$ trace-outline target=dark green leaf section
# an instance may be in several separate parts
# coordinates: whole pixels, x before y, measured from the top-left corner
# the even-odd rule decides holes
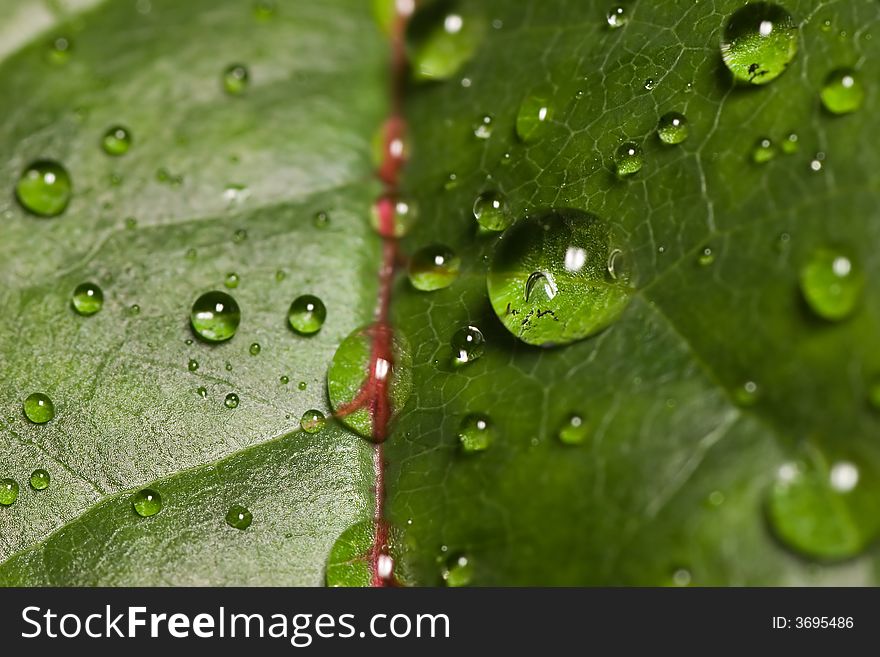
[[[271,20],[256,20],[250,2],[151,0],[149,13],[139,13],[135,2],[105,2],[34,38],[32,44],[0,61],[2,129],[0,133],[3,239],[0,243],[0,356],[5,388],[0,407],[0,477],[14,477],[23,487],[17,502],[0,513],[0,560],[26,549],[3,569],[5,580],[38,583],[258,583],[317,584],[328,548],[346,525],[370,515],[372,474],[360,466],[371,448],[340,428],[314,438],[289,437],[267,446],[262,444],[296,430],[305,409],[328,411],[325,372],[340,340],[373,317],[381,243],[368,227],[367,214],[379,188],[372,178],[371,140],[387,111],[387,43],[362,0],[282,3]],[[20,173],[30,161],[42,158],[58,159],[70,171],[74,192],[68,209],[58,218],[43,219],[24,213],[11,194]],[[224,344],[190,343],[189,309],[199,294],[218,289],[234,295],[243,315],[236,336]],[[299,336],[288,327],[287,308],[301,294],[314,294],[325,303],[328,318],[316,336]],[[140,523],[116,494],[158,481],[166,506],[160,515]],[[99,284],[105,294],[103,308],[90,318],[77,315],[70,306],[73,289],[85,280]],[[34,391],[46,392],[56,404],[54,421],[33,426],[22,414],[23,399]],[[130,129],[133,144],[125,155],[110,158],[101,148],[101,136],[114,124]],[[250,83],[242,96],[224,94],[222,73],[233,62],[247,65]],[[244,534],[230,529],[222,519],[232,502],[244,503],[254,514],[254,523]],[[60,33],[74,45],[65,64],[51,63],[47,44]],[[25,483],[37,467],[51,472],[51,486],[37,493]],[[238,453],[213,475],[204,465]],[[231,271],[239,276],[235,290],[223,287]],[[223,406],[229,393],[239,395],[236,409]],[[330,222],[313,221],[319,210]],[[69,554],[65,545],[86,545]]]
[[[780,466],[799,457],[798,444],[809,438],[830,460],[853,459],[864,477],[875,477],[880,419],[866,404],[867,387],[880,370],[880,294],[868,283],[859,309],[848,321],[827,324],[811,316],[798,291],[798,271],[815,248],[831,244],[852,250],[868,281],[879,279],[880,261],[873,246],[880,240],[878,153],[864,138],[880,130],[877,85],[871,86],[862,110],[845,117],[832,117],[820,107],[819,92],[830,69],[854,66],[866,80],[880,80],[880,6],[875,2],[783,2],[801,29],[798,55],[784,74],[761,89],[733,87],[718,50],[725,19],[743,3],[734,0],[628,3],[630,20],[622,29],[608,30],[606,1],[456,2],[454,12],[481,15],[493,25],[473,59],[449,82],[413,86],[408,102],[413,154],[404,185],[422,211],[404,246],[410,253],[431,242],[447,244],[462,257],[462,275],[450,288],[426,295],[401,282],[396,291],[395,317],[414,347],[414,395],[389,444],[390,516],[421,546],[410,562],[421,582],[439,584],[445,554],[465,554],[473,566],[473,584],[763,584],[876,582],[876,539],[851,562],[812,564],[781,544],[770,530],[765,506]],[[517,342],[499,323],[488,304],[484,272],[496,238],[480,234],[470,211],[476,197],[487,189],[502,191],[516,217],[551,206],[582,208],[612,223],[624,233],[637,291],[623,316],[604,333],[570,346],[542,351]],[[514,135],[519,103],[537,88],[553,90],[549,123],[536,141],[523,144]],[[497,440],[485,453],[464,456],[456,445],[460,418],[476,411],[492,418]],[[485,356],[459,369],[449,366],[451,336],[470,323],[486,334]],[[641,145],[645,164],[639,173],[621,181],[613,174],[613,153],[626,140]],[[687,116],[691,135],[682,145],[664,146],[655,134],[659,118],[672,110]],[[795,131],[799,150],[757,166],[749,160],[753,143],[766,135],[778,146]],[[591,434],[581,446],[563,445],[556,434],[573,413],[589,424]],[[491,137],[477,140],[473,130],[485,114],[493,116]],[[824,539],[821,509],[811,541]],[[742,394],[747,381],[758,386],[753,400]],[[713,258],[698,258],[709,247]]]

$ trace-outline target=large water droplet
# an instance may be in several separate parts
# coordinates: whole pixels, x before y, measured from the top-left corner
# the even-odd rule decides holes
[[[686,118],[683,114],[676,112],[669,112],[660,118],[658,126],[658,137],[664,144],[673,145],[679,144],[683,142],[687,139],[689,132],[688,123]]]
[[[865,94],[864,88],[858,75],[854,70],[845,68],[833,70],[826,79],[820,94],[822,102],[826,109],[835,114],[844,114],[853,112],[860,108],[864,100]]]
[[[722,58],[736,81],[759,85],[768,83],[783,73],[795,56],[798,48],[798,30],[790,14],[780,6],[765,2],[749,3],[736,11],[729,19],[725,27],[721,48]]]
[[[474,217],[482,228],[489,231],[502,231],[507,229],[512,224],[513,219],[508,210],[506,199],[500,192],[494,191],[486,191],[478,196],[474,203],[473,210]]]
[[[516,134],[523,143],[533,143],[542,137],[553,117],[553,109],[551,103],[552,95],[550,90],[541,88],[533,91],[523,99],[519,107],[516,119]]]
[[[130,131],[125,127],[117,125],[108,129],[103,136],[101,144],[104,151],[108,154],[114,156],[120,156],[126,153],[131,146],[132,138]]]
[[[455,332],[452,337],[451,342],[454,363],[458,365],[462,365],[476,360],[482,356],[485,350],[485,339],[480,329],[474,326],[466,326]]]
[[[460,264],[460,259],[452,249],[443,245],[435,244],[423,248],[416,252],[410,260],[408,271],[409,279],[415,289],[422,291],[434,291],[448,287],[455,281],[459,274]]]
[[[507,329],[517,337],[530,344],[548,346],[569,343],[595,334],[614,322],[629,302],[631,291],[624,258],[610,225],[595,215],[576,209],[553,210],[520,220],[499,238],[487,278],[488,292],[493,309]]]
[[[35,490],[43,490],[48,488],[51,479],[49,473],[44,469],[35,469],[30,476],[30,485]]]
[[[313,335],[321,329],[326,319],[326,307],[320,298],[312,295],[303,295],[296,298],[292,303],[288,312],[288,321],[293,330],[301,335]]]
[[[240,323],[241,313],[238,304],[229,294],[219,291],[211,291],[200,296],[194,303],[191,310],[191,325],[197,336],[209,342],[219,342],[227,340],[234,336]]]
[[[614,159],[617,175],[621,177],[626,177],[634,174],[641,170],[643,163],[643,158],[641,148],[633,142],[625,142],[619,146],[615,153]]]
[[[466,453],[473,453],[485,451],[489,448],[494,438],[494,428],[489,417],[483,414],[470,414],[463,418],[459,427],[458,438],[462,450]]]
[[[9,478],[0,479],[0,505],[5,506],[10,506],[17,500],[19,493],[19,485],[16,480]]]
[[[785,545],[806,556],[819,559],[844,559],[858,555],[875,539],[880,529],[880,481],[876,472],[863,460],[845,458],[833,460],[814,447],[807,450],[800,459],[781,465],[767,501],[767,512],[773,532]]]
[[[864,275],[862,269],[847,255],[836,249],[823,248],[814,252],[800,271],[800,287],[805,300],[809,306],[818,316],[831,321],[841,320],[852,314],[861,299],[864,286]]]
[[[156,491],[150,488],[146,488],[140,490],[133,495],[131,499],[133,507],[137,514],[143,517],[149,517],[155,515],[161,511],[162,507],[162,499],[160,494]]]
[[[23,404],[23,409],[26,417],[32,422],[39,424],[45,423],[53,419],[55,415],[54,403],[47,394],[36,392],[29,395],[25,400]]]
[[[91,282],[87,282],[79,285],[75,288],[72,297],[72,306],[77,313],[83,316],[89,316],[94,314],[101,310],[104,300],[103,292],[99,286]]]
[[[225,517],[226,522],[230,527],[241,530],[245,530],[251,525],[253,518],[252,514],[245,506],[238,504],[234,504],[229,509]]]
[[[313,434],[318,432],[322,429],[326,422],[325,415],[319,410],[312,409],[307,411],[302,415],[300,423],[301,428],[307,433]]]
[[[471,59],[482,39],[485,31],[485,22],[476,16],[465,16],[455,13],[450,13],[433,22],[432,26],[415,37],[418,44],[414,50],[410,60],[414,78],[421,80],[444,80],[453,76]],[[418,32],[420,25],[415,25],[415,31]]]
[[[462,587],[470,585],[473,578],[473,565],[469,559],[464,555],[459,554],[447,559],[446,564],[441,574],[443,580],[448,587]]]
[[[337,418],[349,427],[368,438],[373,436],[373,420],[369,403],[374,395],[380,393],[379,386],[384,385],[389,402],[388,417],[389,422],[402,408],[412,392],[412,359],[408,344],[403,336],[398,333],[389,334],[390,328],[376,325],[372,325],[354,331],[339,345],[329,367],[327,378],[329,397]],[[391,361],[382,355],[373,357],[373,346],[389,342],[389,337],[391,345]]]
[[[238,64],[234,64],[227,67],[224,71],[222,79],[223,87],[227,94],[237,96],[243,95],[249,85],[249,74],[248,70],[244,65]]]
[[[326,584],[330,587],[369,587],[377,581],[405,585],[407,577],[401,559],[403,544],[401,532],[397,528],[386,525],[377,526],[371,519],[353,524],[337,538],[329,553],[325,570]]]
[[[16,195],[21,205],[30,212],[39,216],[52,217],[61,214],[66,208],[70,200],[72,191],[72,185],[70,177],[67,171],[60,163],[50,160],[38,160],[33,162],[22,172],[16,187]]]

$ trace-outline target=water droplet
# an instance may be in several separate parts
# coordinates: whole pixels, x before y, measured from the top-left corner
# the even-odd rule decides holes
[[[197,336],[209,342],[219,342],[227,340],[234,336],[240,323],[241,313],[237,302],[229,295],[220,291],[211,291],[200,296],[193,304],[191,311],[191,325]]]
[[[752,161],[757,164],[763,164],[775,158],[776,154],[776,148],[772,141],[768,137],[763,137],[758,139],[753,147],[751,154]]]
[[[44,469],[35,469],[30,476],[30,484],[33,489],[38,491],[46,489],[50,484],[50,474]]]
[[[127,217],[124,222],[125,228],[129,230],[133,230],[137,228],[138,223],[136,218],[132,217]]]
[[[326,308],[321,299],[312,295],[301,295],[292,302],[288,312],[288,321],[293,330],[301,335],[312,335],[318,332],[324,324],[326,317]]]
[[[190,359],[188,362],[188,369],[190,372],[194,372],[198,370],[199,366],[199,363],[194,359]]]
[[[797,153],[799,149],[798,136],[795,132],[791,132],[786,137],[781,146],[782,152],[789,155]]]
[[[585,442],[589,435],[589,426],[580,414],[572,414],[566,420],[560,429],[558,435],[559,440],[563,443],[569,445],[579,445]]]
[[[560,209],[529,217],[519,221],[501,236],[496,247],[487,280],[490,301],[497,316],[512,334],[530,344],[547,346],[565,344],[588,337],[611,325],[623,311],[630,299],[629,274],[623,252],[615,244],[617,240],[611,225],[594,215],[577,209]]]
[[[711,247],[704,247],[700,252],[697,259],[699,265],[704,267],[712,265],[715,261],[715,254]]]
[[[494,191],[486,191],[478,196],[475,201],[473,207],[473,215],[482,228],[489,231],[502,231],[507,229],[512,223],[513,219],[508,210],[506,199],[500,192]]]
[[[455,364],[462,365],[478,359],[482,356],[485,350],[485,339],[480,329],[475,326],[466,326],[456,331],[451,338],[451,344],[453,355],[453,360]]]
[[[194,248],[190,248],[185,252],[184,256],[187,260],[194,261],[197,257],[197,250]]]
[[[810,170],[814,172],[819,172],[823,169],[823,165],[825,154],[820,152],[813,158],[809,164]]]
[[[327,212],[323,211],[317,211],[313,217],[313,225],[317,228],[322,229],[327,228],[330,224],[330,216]]]
[[[412,392],[412,358],[408,343],[399,332],[392,332],[388,326],[372,325],[354,331],[342,341],[333,357],[327,375],[328,393],[331,404],[338,418],[346,425],[366,437],[373,437],[373,420],[369,402],[380,382],[385,382],[389,406],[387,414],[389,422],[402,408]],[[390,344],[390,355],[376,357],[373,353],[373,346]]]
[[[461,587],[468,586],[471,582],[473,578],[473,566],[468,558],[464,555],[457,555],[446,560],[446,564],[441,574],[443,580],[448,587]]]
[[[832,321],[838,321],[844,319],[853,313],[861,299],[864,286],[864,275],[861,268],[849,256],[838,250],[823,248],[815,251],[800,270],[800,288],[805,300],[814,313],[820,317]]]
[[[325,416],[321,411],[313,409],[307,411],[302,415],[300,423],[301,428],[307,433],[313,434],[319,432],[323,427],[326,421]]]
[[[853,112],[859,109],[864,101],[865,93],[864,88],[858,75],[854,70],[846,68],[833,70],[827,77],[820,93],[822,102],[826,109],[833,114],[844,114]]]
[[[117,125],[108,129],[103,136],[101,144],[104,151],[109,155],[116,156],[120,156],[126,153],[131,146],[132,138],[130,131],[126,128],[122,126]]]
[[[798,30],[790,14],[780,6],[765,2],[749,3],[733,13],[725,27],[721,48],[722,58],[736,81],[759,85],[768,83],[783,73],[794,58],[798,48]]]
[[[260,354],[261,350],[261,344],[255,342],[251,344],[249,348],[249,352],[251,356],[256,356]]]
[[[398,528],[384,524],[378,526],[371,519],[353,524],[341,534],[331,548],[325,569],[326,584],[330,587],[369,587],[377,580],[399,584],[405,584],[407,575],[403,568],[401,553],[403,544],[402,535]],[[374,543],[379,536],[384,539],[378,546],[378,555],[374,564],[371,556],[374,550]]]
[[[131,499],[133,507],[137,514],[143,517],[149,517],[155,515],[161,511],[162,507],[162,499],[160,494],[156,491],[150,488],[146,488],[140,490],[133,495]]]
[[[225,364],[225,369],[228,371],[232,371],[233,368],[231,363],[227,361]]]
[[[645,80],[644,84],[644,88],[649,91],[653,90],[655,86],[655,82],[653,78],[649,78]]]
[[[5,506],[10,506],[17,500],[19,493],[19,484],[13,478],[0,479],[0,505]]]
[[[229,289],[233,289],[237,287],[240,281],[239,275],[235,272],[231,272],[226,274],[224,282],[225,287]]]
[[[858,555],[875,539],[880,529],[880,516],[877,512],[877,501],[880,497],[880,479],[866,462],[851,458],[840,459],[830,458],[814,446],[808,446],[796,460],[784,464],[779,468],[767,502],[767,512],[771,527],[780,541],[790,548],[808,557],[820,559],[844,559]]]
[[[104,300],[103,292],[99,286],[91,282],[87,282],[79,285],[74,289],[72,297],[72,305],[75,311],[80,315],[85,316],[89,316],[94,314],[101,310]]]
[[[443,245],[435,244],[422,248],[411,257],[408,269],[409,280],[415,289],[422,291],[436,291],[450,286],[458,277],[460,268],[460,259],[450,248]]]
[[[235,96],[239,96],[243,94],[247,88],[249,83],[249,74],[248,70],[244,65],[238,64],[234,64],[227,67],[224,72],[222,77],[223,87],[227,94]]]
[[[466,453],[472,453],[481,452],[487,450],[493,441],[494,435],[494,428],[488,416],[481,414],[470,414],[463,418],[459,427],[458,438],[461,448]]]
[[[760,391],[756,382],[749,380],[744,383],[733,391],[733,396],[735,401],[739,406],[746,407],[752,406],[759,400]]]
[[[248,234],[245,229],[237,229],[233,234],[233,242],[239,244],[247,240]]]
[[[485,22],[476,16],[466,17],[456,13],[450,13],[424,33],[413,51],[411,61],[413,76],[418,80],[444,80],[455,76],[472,57],[483,37],[485,30]]]
[[[626,24],[629,18],[628,13],[625,7],[621,5],[616,5],[609,10],[606,16],[608,26],[613,29],[619,28]]]
[[[286,385],[289,384],[290,378],[286,375],[282,375],[279,380],[282,385]]]
[[[491,115],[487,114],[482,116],[478,122],[474,125],[473,130],[474,136],[480,139],[490,139],[493,129],[493,123],[494,119]]]
[[[553,109],[551,103],[552,94],[546,89],[537,89],[524,98],[519,107],[516,119],[516,134],[523,143],[533,143],[542,137],[553,117]]]
[[[132,304],[129,308],[129,314],[133,316],[136,316],[140,314],[141,309],[139,305],[137,304]]]
[[[228,393],[224,400],[224,404],[226,408],[233,409],[237,408],[240,402],[239,397],[236,393]]]
[[[47,56],[50,62],[54,64],[65,64],[69,59],[73,50],[73,43],[67,36],[59,35],[54,38],[49,44]]]
[[[241,530],[245,530],[251,525],[253,518],[252,514],[245,506],[238,504],[234,504],[229,509],[225,517],[225,521],[230,527]]]
[[[275,280],[278,282],[282,282],[286,277],[286,272],[283,270],[277,270],[275,274]]]
[[[643,164],[643,160],[641,148],[636,144],[632,142],[627,142],[620,145],[615,153],[614,159],[616,171],[619,177],[626,177],[634,174],[641,170]]]
[[[300,391],[305,391],[307,388],[307,383],[304,381],[300,381],[297,386]]]
[[[54,404],[47,394],[36,392],[29,395],[25,400],[23,404],[23,409],[26,417],[32,422],[38,424],[42,424],[48,422],[54,418],[55,414]]]
[[[70,177],[66,169],[58,162],[51,160],[38,160],[33,162],[22,172],[16,187],[17,198],[24,209],[36,215],[46,217],[53,217],[62,213],[66,208],[70,200],[72,192],[72,185]]]
[[[207,397],[208,392],[206,388],[202,386],[201,386],[197,388],[197,394],[204,399],[208,398]]]
[[[413,201],[389,195],[382,195],[372,207],[370,216],[373,229],[382,237],[391,238],[399,238],[405,236],[415,222],[418,216],[417,207]]]
[[[688,122],[686,118],[683,114],[676,112],[669,112],[660,118],[658,126],[658,137],[664,144],[673,145],[679,144],[683,142],[687,139],[689,132]]]
[[[674,586],[681,587],[685,587],[690,585],[692,578],[690,571],[684,568],[677,568],[672,575],[672,582]]]

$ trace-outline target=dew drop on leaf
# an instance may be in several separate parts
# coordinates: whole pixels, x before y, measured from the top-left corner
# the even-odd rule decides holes
[[[286,385],[289,384],[290,378],[286,375],[282,375],[279,380],[282,385]]]
[[[763,164],[768,162],[775,158],[776,154],[776,148],[772,141],[766,137],[761,137],[754,144],[751,154],[752,161],[757,164]]]
[[[609,9],[606,16],[606,20],[609,27],[613,29],[619,28],[625,25],[629,20],[628,12],[625,6],[621,5],[615,5]]]
[[[300,391],[305,391],[307,388],[307,383],[304,381],[300,381],[297,386]]]
[[[223,88],[228,95],[237,96],[243,95],[249,85],[249,74],[248,70],[244,65],[238,64],[232,64],[225,69],[222,76]]]
[[[162,507],[162,499],[160,494],[156,491],[150,488],[146,488],[140,490],[133,495],[131,499],[133,507],[137,514],[143,517],[149,517],[155,515],[161,511]]]
[[[467,556],[459,554],[447,559],[446,563],[441,573],[441,577],[447,587],[464,587],[470,585],[473,578],[473,565]]]
[[[55,414],[54,404],[48,395],[38,392],[29,394],[23,404],[23,409],[26,417],[32,422],[38,424],[42,424],[48,422],[54,418]]]
[[[261,351],[261,346],[260,344],[255,342],[256,343],[252,343],[249,347],[249,351],[250,355],[255,356],[259,355]]]
[[[70,177],[66,169],[58,162],[51,160],[37,160],[28,165],[19,178],[16,188],[17,199],[24,209],[36,215],[46,217],[53,217],[62,213],[66,208],[70,200],[72,192],[72,185]]]
[[[244,229],[237,229],[233,234],[233,242],[238,244],[242,243],[248,239],[248,232]]]
[[[421,291],[436,291],[450,286],[458,277],[460,268],[460,259],[451,248],[443,245],[436,244],[425,247],[416,252],[410,259],[408,270],[409,279],[414,288]]]
[[[790,132],[781,144],[781,149],[785,154],[789,155],[797,153],[799,149],[799,138],[796,132]]]
[[[74,289],[72,297],[72,305],[76,313],[83,316],[89,316],[94,314],[101,310],[104,300],[103,292],[99,286],[90,282],[86,282],[79,285]]]
[[[844,319],[853,313],[861,299],[864,286],[864,273],[851,257],[836,249],[822,248],[814,251],[800,271],[800,288],[804,298],[812,311],[821,318],[831,321],[838,321]]]
[[[488,449],[493,441],[494,437],[494,428],[489,417],[483,414],[469,414],[462,419],[458,433],[458,441],[463,452],[468,453],[482,452]]]
[[[325,415],[319,410],[312,409],[307,411],[302,415],[300,423],[302,430],[310,434],[318,433],[323,427],[325,423]]]
[[[67,36],[59,35],[54,38],[49,44],[47,55],[48,60],[54,64],[64,64],[69,60],[73,50],[73,43]]]
[[[288,312],[288,321],[293,330],[301,335],[313,335],[321,329],[326,319],[326,307],[321,299],[312,295],[301,295],[292,302]]]
[[[553,117],[553,109],[551,103],[552,95],[548,89],[536,89],[526,96],[522,101],[518,109],[515,126],[517,136],[523,143],[532,143],[539,140],[545,133],[548,125]]]
[[[589,425],[580,414],[571,414],[559,429],[558,437],[561,442],[568,445],[579,445],[585,442],[589,434]]]
[[[472,57],[483,38],[485,31],[485,22],[477,16],[466,16],[456,13],[450,13],[438,18],[430,28],[425,30],[413,51],[411,61],[413,76],[418,80],[444,80],[453,77]]]
[[[859,109],[864,101],[865,91],[858,74],[854,70],[846,68],[833,70],[827,77],[820,94],[823,105],[831,113],[840,115],[853,112]]]
[[[566,344],[591,336],[612,324],[624,310],[631,296],[626,260],[609,223],[592,214],[576,209],[559,209],[521,219],[499,238],[486,280],[492,308],[506,328],[515,336],[529,344],[547,346]]]
[[[485,350],[485,338],[479,328],[475,326],[465,326],[454,333],[451,339],[451,344],[453,356],[453,360],[456,365],[462,365],[478,359],[482,356]]]
[[[5,506],[10,506],[17,500],[19,493],[19,485],[17,481],[11,478],[0,479],[0,505]]]
[[[749,407],[756,404],[760,395],[760,389],[756,382],[749,380],[733,390],[733,395],[734,399],[737,404],[742,407]]]
[[[226,276],[224,280],[224,285],[229,289],[233,289],[237,287],[240,281],[240,278],[238,274],[234,272],[229,272]]]
[[[689,131],[687,118],[682,114],[677,112],[669,112],[661,117],[659,121],[657,134],[661,142],[665,144],[672,145],[680,144],[687,139]]]
[[[485,113],[473,127],[473,135],[479,139],[490,139],[493,129],[493,116]]]
[[[236,393],[228,393],[224,400],[224,405],[226,408],[233,409],[237,408],[240,402],[239,397]]]
[[[206,399],[207,397],[208,392],[206,388],[202,386],[201,386],[197,388],[197,393],[201,398]]]
[[[252,514],[245,506],[238,504],[234,504],[229,509],[225,517],[226,523],[231,527],[240,530],[245,530],[251,525],[253,518]]]
[[[44,469],[36,469],[31,473],[30,480],[30,486],[36,491],[45,490],[50,484],[50,474]]]
[[[759,85],[766,84],[781,75],[794,58],[798,48],[798,30],[790,14],[779,5],[765,2],[748,3],[732,14],[725,25],[721,49],[723,61],[737,82]]]
[[[190,318],[192,328],[198,337],[209,342],[220,342],[231,339],[235,334],[241,321],[241,314],[238,304],[229,294],[219,291],[211,291],[200,296],[193,304]]]
[[[643,158],[641,148],[633,142],[625,142],[619,146],[615,153],[614,159],[616,174],[622,178],[630,176],[640,171],[643,165]]]
[[[117,125],[108,129],[103,136],[101,143],[103,149],[108,155],[115,156],[120,156],[126,153],[131,146],[132,138],[130,131],[123,126]]]
[[[715,254],[711,247],[704,247],[700,252],[698,256],[697,261],[700,266],[705,267],[712,265],[715,261]]]
[[[314,214],[313,219],[313,225],[317,228],[322,229],[327,228],[330,224],[330,216],[327,212],[323,211],[319,211]]]
[[[380,236],[388,238],[400,238],[407,234],[417,218],[417,207],[414,202],[408,199],[396,197],[391,195],[383,195],[372,206],[370,217],[372,227]]]
[[[506,199],[502,193],[495,191],[485,191],[476,198],[473,207],[473,214],[477,222],[483,229],[494,232],[506,230],[511,224],[513,219],[509,212]]]
[[[199,362],[194,359],[190,359],[188,362],[188,369],[190,372],[194,372],[198,370],[199,366]]]

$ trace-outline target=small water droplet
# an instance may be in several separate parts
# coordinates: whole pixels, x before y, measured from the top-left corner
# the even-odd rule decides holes
[[[233,234],[233,243],[242,243],[248,239],[248,232],[244,229],[237,229]]]
[[[126,153],[130,148],[132,141],[132,137],[130,131],[126,128],[117,124],[108,129],[103,136],[101,143],[103,150],[109,155],[116,156],[120,156]]]
[[[414,77],[418,80],[444,80],[455,76],[472,57],[483,37],[485,30],[485,22],[477,16],[466,16],[456,13],[449,13],[420,39],[412,53],[411,64]]]
[[[416,205],[412,200],[383,194],[372,207],[370,216],[373,229],[382,237],[391,238],[399,238],[405,236],[417,219],[418,214]]]
[[[674,586],[681,587],[685,587],[690,585],[692,577],[690,571],[684,568],[677,568],[672,575],[672,582]]]
[[[732,14],[725,27],[721,47],[722,59],[736,81],[758,85],[766,84],[781,75],[794,58],[798,48],[798,29],[790,14],[778,5],[765,2],[755,2],[744,6]]]
[[[636,144],[632,142],[625,142],[619,146],[615,153],[614,159],[617,175],[622,178],[632,175],[640,171],[643,165],[643,160],[641,148]]]
[[[831,321],[838,321],[846,318],[854,312],[861,299],[864,286],[864,274],[860,266],[848,255],[837,249],[821,248],[814,252],[800,271],[800,286],[803,296],[811,310],[821,318]]]
[[[237,408],[240,402],[239,397],[236,393],[228,393],[224,400],[224,404],[226,408],[233,409]]]
[[[49,44],[47,55],[48,60],[54,64],[64,64],[69,60],[73,50],[73,43],[68,36],[60,35],[54,38]]]
[[[249,74],[248,70],[244,65],[238,64],[232,64],[226,68],[222,76],[223,88],[228,95],[237,96],[243,95],[249,84]]]
[[[275,273],[275,280],[278,282],[282,282],[286,277],[286,272],[283,270],[278,269]]]
[[[809,166],[810,170],[814,172],[820,172],[823,168],[823,164],[825,156],[824,153],[817,153],[815,157],[810,161]]]
[[[38,424],[42,424],[48,422],[54,418],[55,414],[54,404],[49,396],[43,393],[36,392],[31,394],[24,400],[23,409],[26,417],[32,422]]]
[[[452,249],[444,245],[434,244],[422,248],[411,257],[408,269],[409,280],[415,289],[422,291],[436,291],[450,286],[457,278],[459,274],[461,261]]]
[[[326,319],[326,307],[320,298],[312,295],[301,295],[292,302],[288,312],[288,321],[293,330],[301,335],[313,335],[321,329]]]
[[[789,155],[797,153],[799,149],[799,136],[794,132],[790,132],[782,143],[781,145],[781,149],[784,153]]]
[[[456,555],[447,559],[441,574],[443,580],[448,587],[462,587],[470,585],[473,578],[473,566],[470,560],[464,555]]]
[[[841,68],[833,71],[827,76],[820,94],[823,105],[829,112],[839,115],[853,112],[859,109],[864,101],[865,91],[857,72],[848,68]]]
[[[553,108],[551,104],[552,95],[550,90],[541,88],[533,91],[523,99],[518,109],[516,120],[516,134],[523,143],[532,143],[540,139],[546,131],[547,127],[553,116]]]
[[[225,517],[226,523],[231,527],[240,530],[245,530],[251,525],[253,518],[252,514],[245,506],[238,504],[234,504],[229,509]]]
[[[209,342],[219,342],[227,340],[234,336],[240,323],[241,313],[237,303],[229,294],[219,291],[211,291],[200,296],[193,304],[190,317],[192,329],[198,337]]]
[[[502,231],[509,227],[512,223],[513,219],[508,210],[506,199],[500,192],[494,191],[486,191],[478,196],[475,201],[473,207],[473,215],[481,227],[488,231]]]
[[[757,164],[763,164],[768,162],[775,158],[776,154],[776,148],[772,141],[766,137],[761,137],[754,144],[751,154],[752,161]]]
[[[313,219],[313,225],[317,228],[322,229],[327,228],[330,224],[330,216],[327,212],[323,211],[319,211],[314,214]]]
[[[129,230],[133,230],[137,228],[138,223],[136,218],[132,217],[127,217],[124,222],[125,228]]]
[[[736,388],[733,392],[734,399],[737,404],[743,407],[753,406],[758,400],[760,395],[760,390],[756,382],[750,380],[743,383],[740,387]]]
[[[207,397],[208,392],[206,388],[202,386],[201,386],[199,387],[198,387],[196,392],[201,398],[206,399]]]
[[[90,316],[101,310],[104,300],[103,292],[99,286],[91,282],[87,282],[79,285],[74,289],[72,297],[72,305],[74,309],[79,315],[86,316]]]
[[[137,304],[132,304],[129,308],[129,314],[133,316],[136,316],[140,314],[141,309],[139,305]]]
[[[704,267],[712,265],[715,261],[715,254],[711,247],[707,246],[701,250],[698,256],[697,260],[699,265]]]
[[[70,177],[66,169],[58,162],[51,160],[37,160],[28,165],[22,173],[16,187],[16,195],[19,202],[25,210],[42,217],[53,217],[62,213],[68,205],[72,194],[72,185]]]
[[[261,344],[255,342],[251,344],[249,348],[249,352],[251,356],[256,356],[260,354],[261,350]]]
[[[494,429],[490,419],[486,415],[480,414],[470,414],[463,418],[459,427],[458,438],[461,449],[466,453],[475,453],[487,450],[493,441],[494,435]]]
[[[17,500],[19,493],[19,485],[17,481],[11,478],[0,479],[0,505],[5,506],[10,506]]]
[[[231,272],[226,274],[224,282],[225,287],[229,289],[233,289],[237,287],[240,281],[239,275],[235,272]]]
[[[225,364],[225,369],[228,371],[232,371],[233,368],[231,363],[227,361]]]
[[[655,80],[651,78],[649,78],[645,80],[644,84],[644,88],[649,91],[653,90],[655,87]]]
[[[607,12],[606,19],[608,26],[613,29],[619,28],[625,25],[628,21],[629,17],[628,12],[623,5],[615,5]]]
[[[589,435],[589,425],[580,414],[572,414],[566,420],[560,429],[558,435],[559,440],[563,443],[569,445],[579,445],[584,443]]]
[[[321,411],[313,409],[307,411],[302,415],[300,423],[301,428],[307,433],[313,434],[319,432],[323,427],[326,421],[325,416]]]
[[[493,129],[493,116],[485,113],[473,127],[473,132],[474,136],[480,139],[490,139]]]
[[[190,372],[194,372],[198,370],[199,368],[199,363],[194,359],[190,359],[188,362],[188,369]]]
[[[480,329],[475,326],[466,326],[456,331],[451,338],[451,344],[453,355],[453,360],[455,364],[462,365],[478,359],[482,356],[485,350],[485,339]]]
[[[683,114],[676,112],[669,112],[661,117],[659,121],[657,134],[659,138],[664,144],[675,145],[682,143],[687,139],[689,132],[688,122],[686,118]]]
[[[47,489],[50,484],[50,474],[44,469],[35,469],[30,476],[30,484],[33,489],[38,491]]]
[[[132,505],[137,514],[143,517],[149,517],[155,515],[161,511],[163,505],[161,495],[156,491],[149,488],[139,490],[131,498]]]

